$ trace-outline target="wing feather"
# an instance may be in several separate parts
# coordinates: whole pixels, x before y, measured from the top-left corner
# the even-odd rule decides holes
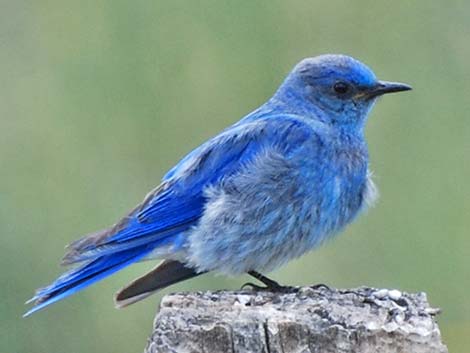
[[[95,258],[95,257],[133,248],[145,244],[153,244],[157,246],[165,244],[175,235],[185,231],[196,224],[203,212],[206,199],[204,191],[208,186],[218,182],[236,172],[265,146],[269,139],[265,139],[267,123],[262,121],[243,125],[230,129],[201,146],[184,159],[174,168],[167,175],[159,186],[145,197],[143,202],[137,206],[112,227],[91,234],[70,244],[67,252],[63,259],[61,264],[70,264]]]

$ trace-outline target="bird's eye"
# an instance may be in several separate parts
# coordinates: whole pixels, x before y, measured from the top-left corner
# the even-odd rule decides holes
[[[341,95],[347,93],[349,90],[349,86],[347,83],[343,82],[338,82],[334,84],[333,88],[336,93]]]

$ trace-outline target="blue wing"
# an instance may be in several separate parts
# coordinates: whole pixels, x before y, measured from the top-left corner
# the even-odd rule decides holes
[[[307,125],[295,118],[284,116],[267,118],[236,125],[226,130],[192,152],[166,174],[161,185],[146,196],[145,200],[119,222],[112,227],[85,237],[69,245],[69,250],[63,260],[64,264],[83,262],[81,265],[64,274],[49,286],[39,290],[31,300],[35,302],[35,306],[26,315],[30,314],[44,307],[68,296],[84,288],[134,262],[139,261],[155,249],[164,245],[174,245],[180,234],[196,224],[203,214],[206,197],[204,191],[208,186],[216,184],[240,169],[266,148],[276,147],[285,151],[301,144],[311,134]]]

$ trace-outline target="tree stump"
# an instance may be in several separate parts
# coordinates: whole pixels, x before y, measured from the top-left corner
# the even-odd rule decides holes
[[[425,293],[409,294],[394,290],[367,288],[363,287],[349,290],[307,287],[297,287],[281,293],[247,290],[167,294],[162,300],[145,353],[188,353],[192,352],[217,353],[259,352],[270,353],[312,352],[319,353],[355,352],[366,353],[448,353],[447,348],[442,342],[435,316],[440,311],[429,306]]]

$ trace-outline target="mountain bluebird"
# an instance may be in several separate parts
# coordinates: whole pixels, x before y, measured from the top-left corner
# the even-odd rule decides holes
[[[343,55],[324,55],[305,59],[296,65],[274,95],[263,105],[194,150],[185,157],[163,177],[161,184],[148,194],[140,205],[113,226],[84,237],[70,244],[62,264],[79,264],[46,287],[38,290],[31,300],[36,304],[26,315],[33,313],[90,285],[137,261],[152,259],[163,259],[158,266],[117,293],[116,304],[121,307],[139,300],[166,286],[212,271],[228,275],[250,274],[263,282],[270,289],[280,289],[280,285],[259,273],[271,271],[314,248],[340,231],[374,200],[376,192],[368,167],[368,151],[363,132],[368,114],[379,96],[387,93],[411,90],[407,84],[379,81],[368,67],[353,58]]]

